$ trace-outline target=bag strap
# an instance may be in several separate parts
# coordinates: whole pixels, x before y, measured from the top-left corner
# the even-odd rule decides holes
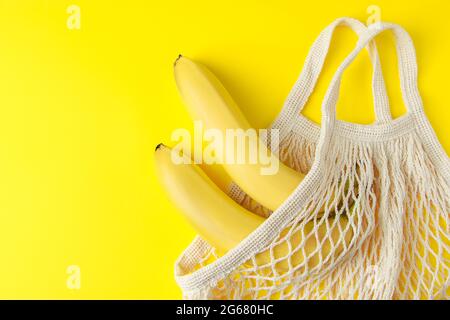
[[[318,79],[323,68],[324,63],[327,56],[334,31],[339,26],[347,26],[354,30],[359,36],[367,32],[367,27],[361,22],[353,18],[343,17],[334,21],[322,31],[313,44],[309,52],[300,75],[289,94],[279,115],[271,126],[287,133],[289,131],[295,120],[292,120],[299,114],[306,104],[316,85]],[[390,111],[389,102],[378,53],[375,42],[369,42],[368,50],[373,66],[373,72],[372,85],[374,96],[374,103],[376,119],[376,123],[383,123],[388,122],[392,119]]]
[[[345,70],[354,60],[360,51],[379,34],[386,30],[392,30],[395,36],[402,96],[407,109],[407,113],[414,117],[417,129],[421,134],[421,138],[432,160],[444,177],[447,183],[450,184],[450,160],[438,139],[432,127],[425,114],[422,99],[419,92],[417,76],[418,70],[415,50],[413,42],[408,33],[401,26],[391,23],[380,23],[374,28],[369,28],[364,36],[362,36],[354,50],[349,54],[338,69],[331,82],[322,105],[322,123],[321,134],[317,148],[317,150],[321,150],[316,157],[319,159],[326,154],[327,147],[326,146],[330,141],[336,121],[336,104],[339,97],[339,88],[342,75]]]
[[[407,32],[401,26],[391,23],[379,23],[376,27],[370,28],[367,31],[359,40],[355,48],[346,58],[340,66],[334,76],[329,87],[322,106],[322,118],[324,121],[334,123],[336,119],[336,105],[339,94],[339,88],[343,73],[348,66],[352,63],[363,48],[379,34],[387,29],[392,30],[395,36],[397,53],[399,62],[400,74],[400,79],[402,95],[407,108],[407,112],[412,113],[422,113],[423,109],[422,104],[422,100],[419,93],[417,83],[417,66],[415,50],[412,40]]]

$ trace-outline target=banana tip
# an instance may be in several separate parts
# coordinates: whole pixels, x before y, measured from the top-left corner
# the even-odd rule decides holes
[[[155,148],[155,151],[157,151],[161,148],[165,146],[163,143],[159,143]]]
[[[176,66],[177,62],[183,57],[182,54],[179,54],[175,61],[174,62],[174,66]]]

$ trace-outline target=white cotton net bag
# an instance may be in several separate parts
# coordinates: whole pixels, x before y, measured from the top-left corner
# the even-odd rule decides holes
[[[448,298],[450,260],[449,255],[450,163],[425,116],[417,87],[417,70],[414,48],[408,34],[397,25],[382,23],[380,27],[364,33],[357,46],[340,67],[334,77],[323,103],[321,129],[304,118],[295,116],[295,105],[303,106],[319,71],[315,68],[314,59],[309,55],[302,74],[273,128],[280,128],[283,139],[279,154],[290,154],[285,159],[295,159],[290,164],[297,169],[309,171],[304,180],[287,200],[256,230],[236,247],[221,257],[217,257],[213,248],[198,237],[177,261],[176,277],[185,298],[194,299],[379,299]],[[409,112],[395,120],[390,120],[385,90],[375,91],[375,108],[379,122],[373,125],[359,125],[336,120],[335,109],[342,73],[364,47],[379,33],[386,29],[392,29],[396,37],[399,59],[402,93]],[[312,145],[317,144],[309,159],[301,158],[302,139]],[[312,79],[305,90],[297,86],[310,75]],[[375,62],[374,87],[383,88],[376,76],[378,72]],[[323,34],[331,36],[332,31],[327,28],[314,44],[320,43]]]

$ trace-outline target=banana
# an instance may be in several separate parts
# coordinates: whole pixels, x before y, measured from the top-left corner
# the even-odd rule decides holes
[[[174,71],[177,87],[193,119],[201,120],[206,129],[218,129],[225,135],[226,129],[240,129],[244,130],[253,129],[244,115],[220,81],[204,66],[180,55],[174,65]],[[236,182],[239,187],[253,199],[272,211],[276,210],[290,195],[303,179],[304,175],[290,168],[279,161],[277,157],[268,150],[263,143],[258,143],[257,150],[249,151],[268,155],[269,163],[278,162],[279,167],[276,173],[271,175],[262,175],[263,164],[259,161],[255,164],[247,162],[243,164],[236,163],[232,164],[228,163],[223,164],[225,170],[232,180]],[[235,154],[235,150],[229,150],[230,146],[225,143],[224,154]]]
[[[208,177],[224,192],[228,194],[229,191],[232,185],[232,181],[230,177],[228,176],[223,167],[217,164],[208,164],[202,163],[200,164],[199,165],[201,170],[205,172]]]
[[[222,254],[233,248],[263,223],[265,219],[245,209],[228,197],[218,186],[214,184],[202,170],[196,164],[176,164],[172,161],[171,149],[161,143],[156,149],[155,156],[156,172],[162,185],[173,203],[192,225],[196,231]],[[289,233],[288,228],[282,231],[280,236],[285,236],[288,240],[282,242],[273,248],[272,255],[269,249],[256,255],[256,262],[259,266],[270,265],[273,259],[281,259],[287,256],[289,252],[304,241],[304,247],[291,255],[290,259],[284,259],[277,263],[276,268],[281,272],[293,266],[298,266],[307,259],[307,266],[312,268],[331,255],[337,256],[348,246],[352,238],[353,234],[349,221],[345,216],[341,216],[337,222],[335,217],[330,217],[327,223],[323,222],[317,227],[313,221],[306,224],[303,230]],[[328,234],[327,224],[331,226],[335,224],[331,234]],[[337,241],[341,238],[341,232],[345,232],[344,240]],[[312,233],[306,240],[303,236]],[[316,236],[311,232],[316,228]]]
[[[211,165],[203,163],[200,163],[199,166],[212,181],[215,184],[225,193],[229,196],[233,183],[231,179],[226,173],[223,167],[217,164],[213,164]],[[243,196],[233,200],[253,213],[261,216],[267,218],[272,212],[251,198],[247,195]]]

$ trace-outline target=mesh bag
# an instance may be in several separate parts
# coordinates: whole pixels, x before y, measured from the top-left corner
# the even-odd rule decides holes
[[[417,68],[414,47],[408,34],[398,25],[382,23],[376,28],[366,30],[352,19],[344,18],[336,21],[323,31],[312,47],[300,76],[272,128],[279,129],[282,143],[277,151],[281,159],[292,167],[307,174],[302,182],[284,203],[273,214],[264,210],[236,187],[231,188],[230,193],[237,201],[269,217],[264,223],[238,245],[223,256],[218,256],[213,248],[198,236],[176,262],[176,279],[187,299],[425,299],[447,298],[450,277],[449,220],[450,198],[450,163],[423,111],[422,103],[417,87]],[[353,124],[337,120],[335,110],[342,73],[363,48],[370,44],[375,36],[386,29],[392,29],[395,35],[399,60],[402,93],[408,110],[406,114],[394,120],[390,118],[389,107],[375,49],[370,50],[374,67],[373,87],[377,123],[370,125]],[[333,30],[338,24],[346,24],[354,27],[361,35],[357,46],[337,70],[323,103],[321,128],[298,113],[308,99],[322,67]]]

